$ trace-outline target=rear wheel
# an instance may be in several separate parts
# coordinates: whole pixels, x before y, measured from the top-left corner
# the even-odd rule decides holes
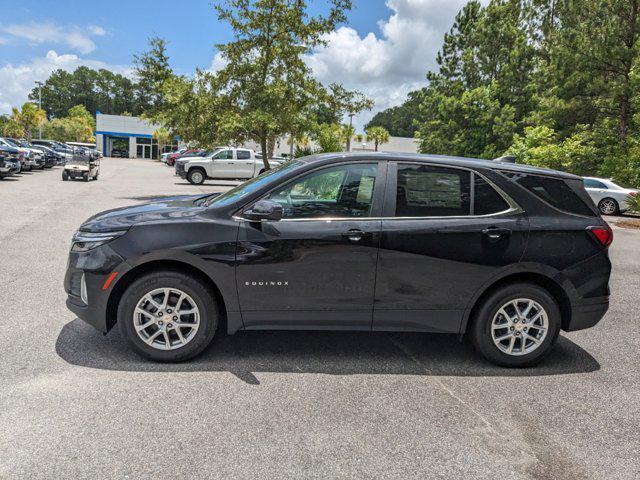
[[[163,362],[177,362],[186,360],[195,356],[204,350],[213,338],[218,324],[218,315],[213,293],[194,277],[175,271],[166,270],[151,273],[139,278],[130,285],[122,296],[118,310],[118,323],[121,331],[135,351],[144,356],[153,360]]]
[[[191,168],[187,174],[187,180],[191,183],[195,185],[199,185],[203,184],[206,178],[205,172],[199,168]]]
[[[598,208],[601,214],[606,215],[617,215],[619,212],[619,205],[617,201],[611,198],[603,198],[598,204]]]
[[[525,367],[535,365],[548,354],[556,341],[560,330],[561,316],[557,303],[546,290],[534,284],[519,283],[500,288],[485,299],[477,311],[470,330],[472,343],[483,356],[495,364],[507,367]]]

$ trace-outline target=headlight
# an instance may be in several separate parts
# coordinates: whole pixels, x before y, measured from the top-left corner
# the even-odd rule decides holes
[[[125,234],[126,230],[124,231],[119,231],[100,233],[83,232],[79,231],[73,236],[71,251],[76,252],[85,252],[92,249],[109,242]]]

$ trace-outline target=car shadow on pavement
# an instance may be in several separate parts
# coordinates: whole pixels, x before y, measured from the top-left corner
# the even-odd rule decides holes
[[[217,336],[209,347],[199,356],[187,362],[176,364],[157,363],[141,358],[131,350],[116,327],[105,337],[80,320],[76,319],[63,327],[56,342],[56,353],[70,364],[86,367],[109,370],[149,372],[229,372],[246,383],[258,385],[259,381],[254,374],[261,372],[292,373],[315,373],[335,375],[374,374],[441,376],[499,376],[520,377],[583,373],[599,370],[600,365],[591,355],[576,344],[562,336],[549,356],[537,367],[525,369],[509,369],[497,367],[480,358],[467,342],[460,343],[455,335],[406,333],[367,332],[255,331],[240,332],[230,336],[225,335]]]

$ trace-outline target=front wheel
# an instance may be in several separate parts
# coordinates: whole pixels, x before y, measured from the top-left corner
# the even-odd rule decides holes
[[[606,215],[617,215],[619,212],[619,206],[616,200],[609,198],[603,198],[598,204],[598,208],[601,214]]]
[[[69,177],[68,173],[66,172],[68,171],[63,171],[62,174],[62,180],[64,181],[68,181]]]
[[[123,294],[118,309],[118,323],[121,331],[135,351],[152,360],[163,362],[179,362],[194,357],[204,350],[213,338],[218,324],[218,312],[213,293],[197,279],[187,274],[175,271],[163,270],[144,275],[132,283]]]
[[[198,168],[194,168],[194,169],[189,170],[187,174],[187,180],[192,184],[196,185],[200,185],[204,183],[206,177],[204,171]]]
[[[525,367],[535,365],[549,353],[556,341],[560,330],[561,316],[557,303],[547,290],[533,284],[519,283],[500,288],[487,297],[475,314],[470,331],[472,343],[479,352],[490,361],[498,365],[508,367]]]

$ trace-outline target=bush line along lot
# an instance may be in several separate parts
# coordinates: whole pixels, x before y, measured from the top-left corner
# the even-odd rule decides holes
[[[431,478],[440,476],[472,478],[639,478],[638,428],[640,384],[637,362],[640,334],[637,325],[637,293],[640,286],[640,231],[616,228],[611,254],[613,265],[611,310],[598,326],[588,331],[563,334],[554,352],[537,369],[505,370],[482,361],[467,344],[459,344],[455,336],[375,333],[269,332],[242,333],[216,339],[202,356],[189,363],[173,365],[152,364],[132,354],[115,328],[106,338],[75,318],[66,308],[62,282],[71,236],[83,220],[99,211],[166,196],[225,190],[227,186],[211,181],[196,188],[159,163],[141,160],[103,159],[98,182],[61,182],[59,169],[22,175],[20,181],[3,181],[0,186],[0,236],[2,246],[0,302],[3,343],[0,400],[0,478],[177,478],[192,477],[215,478],[363,478]]]

